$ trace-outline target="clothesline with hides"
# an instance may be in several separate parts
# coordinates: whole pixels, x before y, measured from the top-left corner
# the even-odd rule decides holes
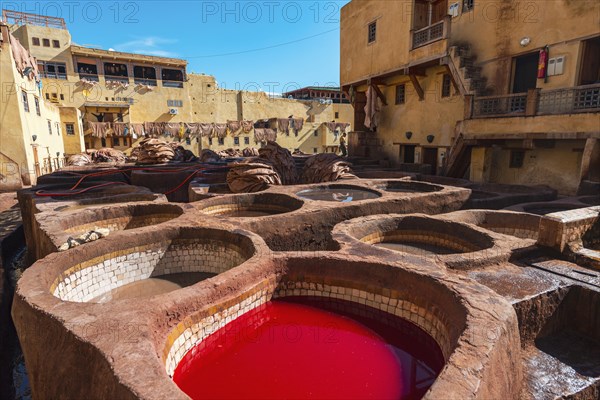
[[[330,122],[326,122],[328,123],[323,123],[329,130],[335,134],[339,132],[341,133],[345,132],[350,125],[350,123]]]
[[[95,137],[118,136],[122,137],[131,136],[135,139],[142,136],[151,137],[176,137],[183,139],[203,137],[223,139],[228,135],[234,137],[254,131],[255,142],[270,141],[276,141],[278,130],[287,135],[293,130],[296,134],[304,127],[304,118],[271,118],[254,121],[250,120],[235,121],[230,119],[226,123],[180,122],[149,122],[139,123],[117,122],[100,122],[86,121],[85,131]]]
[[[9,33],[8,38],[9,43],[17,71],[23,76],[27,76],[28,80],[34,80],[39,83],[40,79],[37,60],[20,42],[12,33]]]

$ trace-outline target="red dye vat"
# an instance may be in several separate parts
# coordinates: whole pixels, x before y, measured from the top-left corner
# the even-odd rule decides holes
[[[200,343],[185,355],[175,371],[173,380],[192,399],[416,399],[422,397],[434,381],[443,366],[443,358],[438,346],[427,334],[409,322],[371,308],[344,301],[315,298],[291,298],[270,302],[238,318]]]

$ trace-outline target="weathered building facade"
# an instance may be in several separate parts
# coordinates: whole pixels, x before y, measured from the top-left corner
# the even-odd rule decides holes
[[[364,155],[384,155],[406,170],[419,170],[422,164],[432,165],[431,172],[469,178],[475,181],[549,185],[564,193],[575,192],[581,180],[599,180],[600,149],[598,142],[600,135],[600,4],[594,1],[436,0],[401,0],[397,1],[353,0],[341,10],[341,85],[353,101],[355,132],[350,135],[351,152]],[[364,126],[368,87],[377,95],[376,128]]]
[[[65,154],[79,153],[82,148],[110,147],[127,152],[150,128],[161,131],[152,133],[168,141],[180,141],[183,146],[198,154],[201,149],[223,150],[229,148],[260,147],[253,130],[233,135],[191,135],[187,124],[225,124],[229,121],[265,121],[266,128],[278,128],[278,119],[303,119],[302,128],[277,132],[277,142],[283,147],[308,153],[336,151],[340,130],[331,127],[343,126],[354,117],[350,104],[336,104],[315,100],[299,100],[270,96],[265,93],[220,88],[213,76],[188,73],[186,60],[97,49],[75,45],[63,19],[5,10],[2,15],[9,30],[36,59],[42,84],[40,97],[59,109]]]
[[[66,143],[71,141],[70,137],[81,130],[76,114],[69,130],[65,129],[62,123],[63,110],[43,97],[39,76],[33,69],[34,64],[30,54],[10,32],[8,26],[0,23],[0,78],[2,98],[0,104],[0,190],[13,190],[24,185],[35,184],[37,176],[51,172],[61,166],[60,162],[68,151],[77,153],[84,149],[80,146],[66,146]]]

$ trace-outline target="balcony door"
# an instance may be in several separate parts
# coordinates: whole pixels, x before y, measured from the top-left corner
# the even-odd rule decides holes
[[[434,24],[443,20],[448,13],[447,0],[437,0],[433,1],[425,0],[415,0],[413,14],[413,29],[418,30]]]
[[[532,53],[517,57],[514,60],[514,67],[512,93],[525,93],[531,89],[535,89],[537,85],[537,75],[539,56],[538,52]]]
[[[595,37],[597,38],[590,39],[583,42],[583,55],[581,61],[581,66],[579,82],[580,85],[586,85],[600,83],[600,37]]]

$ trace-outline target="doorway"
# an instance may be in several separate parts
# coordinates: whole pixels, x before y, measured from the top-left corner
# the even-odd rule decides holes
[[[531,89],[535,89],[537,85],[537,77],[539,56],[539,52],[532,53],[517,57],[514,60],[514,71],[513,78],[512,93],[525,93]]]
[[[431,166],[431,172],[432,176],[437,174],[438,153],[438,149],[436,148],[424,148],[423,151],[423,164],[427,164]]]
[[[364,126],[366,114],[364,110],[367,102],[366,93],[364,92],[360,92],[356,91],[353,105],[354,109],[354,131],[367,131],[371,130]]]
[[[36,178],[40,176],[41,176],[40,166],[38,152],[38,145],[32,145],[33,155],[34,163],[34,167],[36,175]]]
[[[405,145],[401,146],[401,159],[403,163],[409,163],[411,164],[415,162],[415,150],[416,146],[414,145]]]
[[[585,85],[594,84],[600,82],[600,37],[596,37],[582,42],[583,48],[583,55],[581,61],[581,68],[579,81],[579,85]]]

